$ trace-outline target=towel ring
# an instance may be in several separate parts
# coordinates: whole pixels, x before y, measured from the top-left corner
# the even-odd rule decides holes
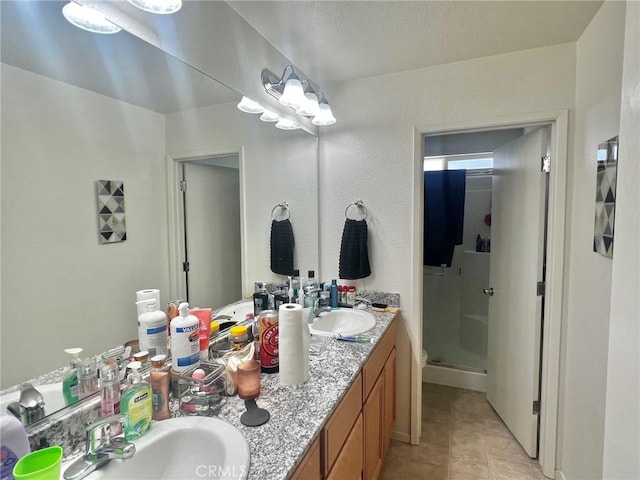
[[[277,209],[281,209],[286,211],[287,215],[288,216],[284,219],[289,219],[290,217],[290,211],[287,202],[282,202],[273,207],[273,208],[271,212],[271,216],[272,220],[275,220],[274,214]]]
[[[359,199],[356,200],[356,201],[348,205],[345,210],[345,219],[349,219],[348,213],[350,208],[354,206],[357,208],[362,209],[364,213],[364,217],[363,220],[366,220],[367,216],[367,211],[366,206],[365,206],[363,201]]]

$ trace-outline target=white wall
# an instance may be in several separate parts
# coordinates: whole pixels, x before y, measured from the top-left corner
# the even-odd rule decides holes
[[[567,480],[601,478],[604,426],[605,396],[612,261],[592,251],[593,244],[596,173],[596,152],[598,144],[618,134],[625,4],[621,2],[605,2],[577,43],[574,145],[568,172],[569,183],[567,208],[568,220],[566,311],[563,336],[566,340],[563,355],[562,387],[564,404],[559,421],[561,430],[559,465]]]
[[[167,267],[167,248],[164,153],[164,119],[161,115],[6,65],[2,63],[2,183],[1,188],[2,244],[2,354],[2,388],[69,363],[63,348],[82,346],[86,354],[96,354],[130,339],[137,339],[135,292],[143,288],[159,288],[166,291]],[[99,179],[124,180],[127,240],[117,244],[99,245],[95,182]]]
[[[621,104],[619,164],[617,184],[617,195],[609,338],[604,448],[603,479],[640,479],[640,307],[638,292],[640,281],[640,259],[638,251],[638,239],[640,235],[639,194],[640,174],[640,64],[640,2],[627,2]]]
[[[271,211],[276,204],[288,201],[295,240],[294,263],[304,277],[309,269],[318,270],[317,138],[303,131],[284,131],[276,129],[272,123],[261,122],[258,115],[251,115],[239,111],[234,103],[218,105],[175,113],[166,117],[168,155],[180,157],[241,152],[241,169],[244,251],[243,293],[253,293],[255,281],[280,282],[287,278],[270,272],[270,241]]]
[[[412,310],[414,287],[411,283],[413,238],[414,128],[421,125],[426,128],[472,122],[488,122],[500,116],[573,107],[574,100],[575,43],[554,46],[483,58],[344,83],[331,90],[332,106],[339,123],[322,131],[320,150],[320,233],[321,269],[325,278],[337,277],[339,249],[346,205],[360,197],[368,208],[370,256],[372,276],[357,282],[359,288],[400,292],[402,310],[398,346],[397,432],[408,435],[410,431],[410,386],[411,356],[420,359],[421,312]]]

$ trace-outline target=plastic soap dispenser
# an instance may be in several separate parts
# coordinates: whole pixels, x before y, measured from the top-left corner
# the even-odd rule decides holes
[[[78,383],[77,368],[81,362],[79,355],[82,351],[82,348],[70,348],[63,350],[68,354],[73,356],[70,364],[71,370],[69,374],[63,379],[63,394],[66,406],[77,402],[79,400],[78,391]]]
[[[194,365],[198,365],[200,358],[199,335],[199,321],[197,317],[189,314],[189,304],[184,302],[179,305],[179,316],[174,318],[171,322],[171,345],[172,369],[178,373]]]
[[[152,392],[148,383],[142,380],[142,377],[138,370],[141,366],[140,362],[135,361],[128,364],[128,368],[132,370],[128,377],[130,385],[126,389],[122,395],[120,406],[121,412],[127,416],[124,425],[124,433],[126,441],[133,441],[139,438],[149,431],[151,425],[153,413]]]

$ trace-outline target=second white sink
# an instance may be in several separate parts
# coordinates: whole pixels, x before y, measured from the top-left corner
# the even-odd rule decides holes
[[[336,335],[347,336],[359,335],[368,331],[374,328],[376,324],[375,316],[371,313],[365,310],[353,309],[338,309],[330,312],[321,314],[309,327],[312,335],[336,336]]]

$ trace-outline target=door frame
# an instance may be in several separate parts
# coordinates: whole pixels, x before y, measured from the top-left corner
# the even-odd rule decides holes
[[[419,350],[412,355],[411,381],[411,443],[418,444],[421,432],[422,374],[421,360],[423,325],[423,276],[422,272],[423,254],[423,213],[424,191],[423,164],[423,135],[428,134],[447,134],[547,124],[551,125],[551,169],[549,191],[549,199],[546,294],[544,311],[545,325],[543,336],[540,426],[539,461],[544,475],[551,478],[555,477],[558,423],[561,331],[563,322],[562,310],[564,291],[566,181],[568,156],[568,109],[507,115],[447,124],[438,124],[414,127],[414,151],[412,265],[411,279],[412,291],[411,311],[415,312],[412,331],[419,332],[418,339]]]
[[[244,162],[243,147],[238,151],[221,151],[191,152],[183,154],[166,155],[167,189],[167,224],[169,268],[169,294],[171,299],[178,299],[185,298],[186,292],[186,282],[180,266],[182,262],[182,256],[185,249],[184,230],[184,213],[182,207],[182,197],[179,187],[182,176],[181,168],[183,162],[201,160],[212,157],[238,155],[239,162],[240,209],[241,215],[240,228],[241,250],[241,280],[247,277],[245,230],[246,231],[245,221],[244,184],[244,173],[245,169]]]

